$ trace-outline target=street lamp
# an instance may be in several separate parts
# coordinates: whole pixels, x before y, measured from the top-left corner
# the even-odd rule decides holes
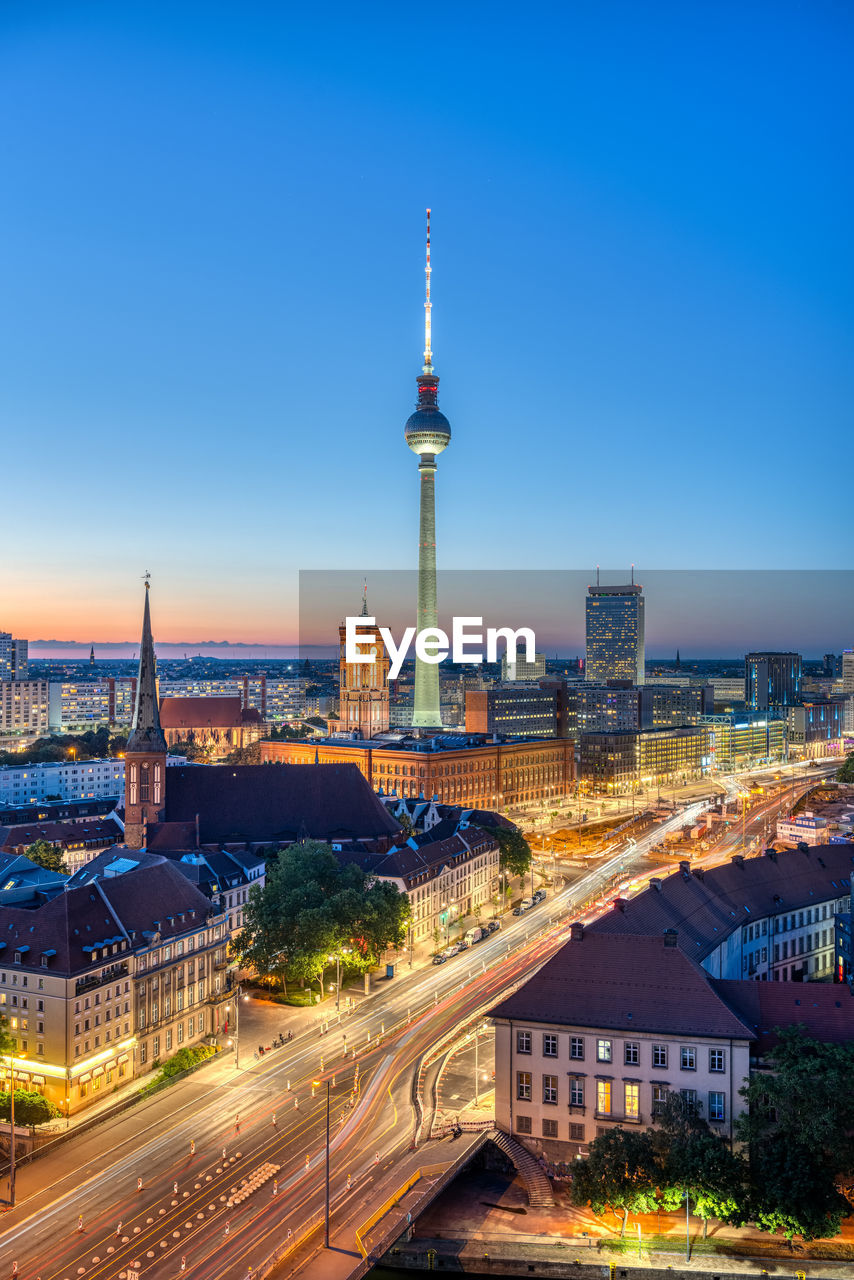
[[[15,1184],[16,1174],[15,1151],[15,1110],[14,1106],[15,1082],[14,1060],[11,1050],[9,1054],[10,1092],[10,1162],[9,1183],[10,1207],[15,1207]],[[26,1054],[21,1052],[20,1057],[25,1058]]]
[[[325,1248],[330,1248],[330,1100],[331,1078],[327,1075],[325,1135]],[[321,1081],[312,1081],[312,1088],[319,1087]]]

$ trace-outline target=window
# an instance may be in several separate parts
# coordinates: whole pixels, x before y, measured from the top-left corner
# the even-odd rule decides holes
[[[532,1097],[532,1072],[520,1071],[517,1074],[517,1099],[521,1100],[530,1101]]]
[[[721,1091],[709,1091],[709,1120],[713,1122],[721,1122],[725,1121],[725,1094]]]
[[[725,1054],[723,1049],[716,1049],[714,1048],[709,1050],[709,1072],[724,1072],[725,1068]]]
[[[655,1083],[652,1087],[652,1106],[654,1115],[659,1116],[663,1113],[666,1104],[668,1091],[666,1086]]]
[[[668,1046],[665,1044],[652,1044],[652,1063],[653,1067],[666,1069],[668,1065]]]
[[[680,1069],[686,1071],[692,1071],[696,1070],[696,1049],[693,1047],[687,1047],[683,1046],[680,1051]]]
[[[558,1057],[558,1038],[556,1034],[543,1034],[543,1056]]]
[[[631,1042],[626,1042],[624,1048],[624,1061],[625,1065],[638,1065],[639,1061],[639,1044]]]
[[[570,1123],[569,1128],[570,1140],[584,1142],[584,1128],[583,1124],[574,1123]]]
[[[523,1054],[530,1054],[532,1051],[532,1036],[530,1031],[517,1031],[517,1052]]]
[[[584,1080],[577,1078],[570,1080],[570,1106],[584,1107]]]
[[[556,1104],[558,1100],[558,1081],[557,1076],[547,1074],[543,1076],[543,1102],[547,1104]]]
[[[627,1118],[639,1119],[639,1085],[636,1083],[625,1083],[625,1102],[624,1113]]]
[[[611,1062],[612,1058],[611,1049],[611,1040],[597,1039],[597,1061],[602,1062]]]
[[[697,1115],[697,1091],[693,1089],[683,1089],[679,1091],[683,1101],[685,1113],[689,1115]]]
[[[546,1138],[558,1138],[558,1122],[554,1119],[544,1119],[542,1122],[542,1136]]]
[[[572,1036],[570,1040],[570,1058],[574,1060],[583,1060],[584,1056],[584,1041],[583,1037]]]
[[[611,1085],[610,1081],[599,1080],[597,1083],[597,1113],[604,1115],[610,1115],[611,1109]]]
[[[532,1121],[530,1116],[516,1116],[516,1131],[521,1134],[532,1134]]]

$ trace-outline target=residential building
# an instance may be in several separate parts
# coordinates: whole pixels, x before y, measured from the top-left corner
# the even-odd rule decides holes
[[[13,637],[11,633],[0,631],[0,683],[11,681],[26,681],[28,674],[28,640]]]
[[[68,873],[72,874],[102,851],[120,842],[123,838],[123,829],[115,817],[106,817],[80,822],[39,822],[0,827],[0,852],[25,854],[28,847],[37,842],[45,842],[52,845],[61,855]]]
[[[632,684],[643,685],[645,678],[645,600],[640,585],[599,586],[597,571],[597,585],[589,587],[586,602],[586,655],[585,678],[592,683],[605,684],[610,680],[625,680]]]
[[[524,648],[518,652],[515,661],[508,661],[506,653],[501,656],[501,678],[502,682],[536,681],[546,676],[546,661],[544,653],[535,653],[532,661],[528,661],[524,654]]]
[[[27,735],[33,737],[46,736],[49,732],[49,685],[47,681],[14,680],[0,682],[0,734]]]
[[[45,800],[80,800],[124,796],[125,761],[121,759],[103,759],[81,760],[73,759],[66,761],[0,766],[0,805],[23,805]]]
[[[771,981],[803,981],[830,978],[833,969],[834,921],[837,914],[850,910],[854,844],[836,844],[777,852],[771,850],[758,857],[733,856],[729,863],[705,869],[681,861],[678,872],[650,880],[650,888],[629,900],[618,899],[613,909],[590,926],[595,931],[609,934],[659,934],[670,927],[679,930],[679,946],[713,977],[732,979],[752,978]]]
[[[68,801],[46,801],[23,804],[0,804],[0,825],[13,826],[39,822],[57,822],[66,823],[87,822],[95,818],[105,817],[114,812],[119,802],[118,795],[104,798]]]
[[[396,843],[385,852],[376,852],[355,846],[349,852],[342,848],[338,856],[356,863],[377,879],[390,881],[408,896],[411,908],[408,942],[410,946],[428,943],[438,946],[453,940],[455,927],[468,918],[485,920],[493,913],[492,904],[498,889],[500,845],[492,833],[462,819],[450,819],[419,835],[412,835],[404,842]]]
[[[465,732],[488,735],[497,733],[510,737],[530,738],[534,737],[553,738],[557,737],[557,694],[554,689],[540,688],[528,684],[517,683],[500,685],[486,690],[465,690]]]
[[[262,720],[259,712],[253,708],[244,708],[242,697],[170,697],[161,699],[159,710],[161,726],[169,747],[181,742],[189,742],[208,752],[212,758],[222,758],[237,749],[247,747],[261,738]]]
[[[423,738],[389,735],[388,742],[362,742],[326,739],[315,742],[261,742],[261,762],[291,764],[337,764],[352,761],[377,792],[424,798],[436,797],[441,803],[458,803],[469,807],[480,806],[492,809],[562,799],[571,794],[575,773],[574,743],[564,739],[498,740],[480,735],[435,735]]]
[[[51,731],[60,733],[90,730],[103,726],[127,726],[131,724],[136,688],[136,677],[106,677],[99,680],[50,682],[49,701],[49,721]]]
[[[842,693],[854,693],[854,649],[847,649],[843,651],[841,662],[842,684]]]
[[[5,942],[0,967],[0,1003],[16,1045],[11,1064],[17,1087],[42,1092],[67,1114],[77,1112],[173,1055],[181,1047],[210,1042],[226,1025],[232,994],[229,990],[226,917],[169,862],[164,862],[46,897],[38,893],[14,905],[0,904],[0,931]],[[8,1059],[3,1060],[0,1085],[8,1087]]]
[[[750,1075],[750,1046],[756,1034],[723,1000],[702,970],[678,945],[674,930],[658,936],[610,936],[573,924],[570,940],[529,980],[489,1012],[495,1027],[495,1118],[497,1127],[529,1146],[559,1160],[581,1154],[592,1140],[617,1126],[648,1128],[671,1092],[679,1092],[723,1138],[732,1139],[735,1120],[745,1105],[738,1093]]]
[[[827,823],[825,819],[815,815],[812,811],[806,810],[798,814],[776,819],[776,837],[778,841],[790,842],[794,844],[805,843],[811,846],[826,844],[828,840],[828,834]]]
[[[760,711],[785,709],[798,703],[801,693],[802,659],[800,654],[789,652],[756,652],[747,654],[745,658],[745,701],[749,710]]]

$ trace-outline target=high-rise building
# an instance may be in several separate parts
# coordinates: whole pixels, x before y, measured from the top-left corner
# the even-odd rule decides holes
[[[632,582],[628,585],[601,586],[597,569],[597,584],[589,587],[586,603],[586,656],[585,679],[596,684],[604,684],[611,680],[621,680],[640,685],[644,683],[645,673],[644,611],[645,601],[641,586]]]
[[[165,776],[167,744],[160,720],[155,657],[149,606],[149,582],[146,577],[143,624],[133,723],[126,750],[125,841],[130,848],[142,848],[147,844],[147,825],[162,821],[165,813]]]
[[[28,640],[15,638],[9,633],[0,631],[0,682],[26,680],[28,673]]]
[[[516,661],[508,661],[506,652],[501,658],[501,681],[536,681],[546,676],[546,662],[544,653],[535,653],[533,661],[529,662],[526,658],[517,653]]]
[[[842,675],[842,691],[845,693],[854,693],[854,650],[848,649],[843,651],[841,663]]]
[[[0,682],[0,733],[39,735],[46,735],[49,730],[49,685],[47,681],[27,681],[16,680]]]
[[[802,659],[800,654],[789,652],[756,652],[745,655],[745,701],[749,710],[764,710],[789,707],[799,702],[801,691]]]
[[[339,626],[340,653],[339,664],[339,728],[342,733],[354,734],[366,740],[389,730],[389,677],[390,661],[378,626],[369,627],[361,622],[360,627],[362,654],[373,654],[371,662],[348,663],[346,659],[346,626]],[[365,588],[361,613],[362,618],[368,618],[367,589]]]
[[[465,729],[467,733],[529,738],[534,737],[553,738],[557,737],[557,708],[558,692],[556,688],[543,688],[520,684],[510,684],[483,690],[467,690],[465,697]]]
[[[409,448],[419,457],[420,493],[419,553],[417,608],[417,631],[438,627],[436,566],[435,486],[436,458],[450,443],[451,433],[449,422],[437,407],[438,378],[432,367],[430,223],[430,210],[427,210],[427,229],[425,325],[425,345],[423,371],[417,378],[418,394],[417,408],[405,424],[405,437]],[[429,729],[441,727],[438,665],[426,663],[416,656],[413,727]]]

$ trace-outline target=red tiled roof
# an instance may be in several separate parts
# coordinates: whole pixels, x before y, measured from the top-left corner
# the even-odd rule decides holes
[[[713,990],[707,977],[677,946],[666,946],[663,937],[633,936],[611,936],[584,931],[582,941],[570,941],[517,991],[490,1011],[492,1017],[598,1029],[750,1039],[755,1035]]]
[[[774,1029],[803,1024],[809,1035],[822,1042],[839,1044],[854,1043],[854,994],[847,985],[743,980],[712,980],[711,985],[738,1017],[748,1025],[758,1038],[756,1050],[762,1056],[779,1040]]]
[[[164,697],[160,704],[160,719],[163,730],[189,730],[193,728],[213,728],[217,729],[236,728],[247,722],[243,715],[242,699],[238,696],[188,697]],[[257,711],[254,719],[261,719]]]

